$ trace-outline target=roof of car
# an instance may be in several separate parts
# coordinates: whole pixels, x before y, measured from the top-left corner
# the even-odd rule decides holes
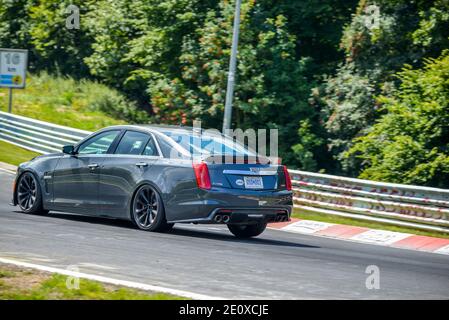
[[[137,126],[151,129],[161,131],[168,130],[166,129],[175,130],[184,130],[191,131],[195,128],[189,126],[175,125],[154,124],[153,124],[148,124],[144,125],[137,125]]]
[[[174,125],[170,125],[148,124],[135,124],[133,125],[118,125],[110,126],[106,128],[105,128],[101,130],[116,129],[141,129],[151,131],[164,132],[168,131],[177,132],[187,132],[187,133],[191,132],[196,129],[196,128],[188,126]],[[202,130],[206,130],[207,129],[201,128]]]
[[[144,129],[160,131],[171,130],[183,130],[192,131],[193,129],[194,128],[190,127],[171,125],[165,125],[143,124],[131,124],[129,125],[114,125],[103,128],[101,131],[105,130],[116,129]]]

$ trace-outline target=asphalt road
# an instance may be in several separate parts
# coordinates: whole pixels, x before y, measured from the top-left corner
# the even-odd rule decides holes
[[[449,256],[384,247],[289,233],[276,230],[268,230],[256,239],[248,240],[238,240],[231,235],[226,228],[207,226],[179,225],[169,234],[153,233],[136,230],[127,222],[54,213],[47,216],[38,216],[19,213],[16,207],[10,207],[12,175],[0,171],[0,257],[17,259],[37,264],[61,268],[77,266],[81,272],[89,273],[219,297],[237,299],[245,298],[292,299],[449,299]],[[380,273],[380,289],[367,289],[365,283],[368,276],[365,269],[371,265],[378,266]]]

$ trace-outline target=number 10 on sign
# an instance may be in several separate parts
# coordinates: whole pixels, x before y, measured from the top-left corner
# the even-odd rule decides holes
[[[11,112],[12,106],[12,88],[21,89],[25,88],[28,54],[28,50],[14,49],[6,49],[0,48],[0,87],[4,87],[9,88],[9,101],[8,112]]]

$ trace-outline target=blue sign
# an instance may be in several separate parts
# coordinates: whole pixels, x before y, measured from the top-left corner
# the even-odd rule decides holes
[[[13,75],[6,75],[2,74],[4,75],[0,75],[0,85],[12,85],[13,83]]]

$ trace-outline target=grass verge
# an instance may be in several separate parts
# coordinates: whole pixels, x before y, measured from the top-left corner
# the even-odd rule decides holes
[[[0,264],[0,300],[179,300],[184,298],[163,293],[149,292],[105,284],[90,280],[80,279],[78,287],[70,289],[73,285],[73,281],[69,281],[70,286],[66,285],[68,277],[63,275],[46,273],[41,271],[3,264]]]
[[[22,148],[6,142],[0,140],[0,162],[8,163],[16,166],[23,162],[27,161],[40,154]]]
[[[93,131],[112,125],[129,123],[147,123],[149,119],[147,113],[139,109],[116,90],[94,81],[84,80],[78,81],[69,77],[57,76],[42,73],[37,75],[28,75],[26,89],[14,90],[12,111],[15,114],[70,127]],[[8,104],[8,90],[0,87],[0,111],[6,111]]]
[[[445,233],[441,232],[420,230],[413,228],[408,227],[396,226],[385,223],[374,222],[368,221],[358,220],[350,218],[323,214],[306,212],[296,209],[294,209],[292,217],[300,219],[309,220],[319,221],[337,224],[350,225],[354,226],[365,227],[373,229],[378,229],[419,235],[428,236],[434,237],[445,238],[449,239],[449,233]]]

